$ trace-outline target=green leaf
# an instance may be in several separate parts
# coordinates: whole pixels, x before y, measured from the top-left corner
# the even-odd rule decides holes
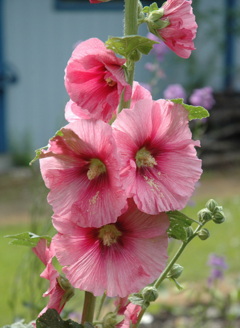
[[[149,39],[148,38],[136,35],[132,35],[134,36],[118,37],[109,37],[109,39],[105,42],[107,48],[112,50],[116,53],[126,58],[130,56],[133,51],[138,50],[143,54],[147,55],[152,49],[154,44],[158,44],[160,42],[156,42]]]
[[[142,309],[147,309],[150,303],[144,300],[142,296],[142,294],[132,294],[132,296],[127,299],[129,299],[131,303],[138,305],[140,305]]]
[[[39,236],[33,233],[29,232],[23,232],[25,233],[21,233],[14,235],[8,235],[3,237],[7,238],[11,238],[14,239],[10,242],[8,243],[11,244],[21,246],[26,246],[35,247],[41,238],[46,239],[48,244],[49,245],[51,241],[51,237],[46,235],[42,236]]]
[[[156,2],[155,2],[151,4],[149,10],[150,8],[150,12],[157,10],[158,10],[158,6]]]
[[[182,225],[175,221],[174,222],[175,218],[174,220],[170,220],[170,225],[167,231],[169,238],[173,238],[179,240],[185,241],[187,238],[187,234],[185,229]]]
[[[170,222],[170,225],[168,231],[167,231],[170,238],[173,238],[184,241],[187,239],[187,233],[185,229],[185,228],[189,227],[192,223],[197,223],[199,222],[191,218],[179,211],[173,211],[175,212],[169,211],[167,214],[169,218]]]
[[[177,210],[175,211],[168,211],[167,214],[170,220],[173,218],[176,219],[180,222],[185,226],[189,226],[193,223],[195,223],[199,224],[199,222],[198,221],[194,219],[189,217],[183,213]]]
[[[171,101],[177,104],[182,104],[186,110],[187,109],[189,111],[189,115],[188,116],[190,122],[193,119],[200,119],[204,118],[209,117],[209,112],[204,108],[200,106],[196,106],[188,105],[183,103],[183,99],[179,98],[177,99],[171,99]]]
[[[34,159],[29,163],[30,166],[40,157],[42,150],[47,149],[49,145],[45,146],[36,150],[35,151],[36,155]],[[63,136],[63,134],[61,130],[59,130],[55,133],[54,137],[51,138],[49,139],[51,140],[55,137],[58,136]]]
[[[94,326],[83,326],[83,325],[73,321],[70,319],[69,319],[65,321],[63,320],[55,309],[48,309],[41,317],[37,319],[36,323],[36,327],[39,328],[81,328],[88,327],[86,328],[91,328]]]

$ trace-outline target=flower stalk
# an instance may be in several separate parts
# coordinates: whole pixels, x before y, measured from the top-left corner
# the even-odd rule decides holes
[[[92,293],[85,291],[84,307],[83,308],[82,319],[81,323],[84,324],[85,322],[89,322],[92,323],[93,321],[93,319],[95,307],[96,298]]]
[[[138,33],[138,0],[125,0],[125,9],[124,30],[124,36],[133,35],[137,35]],[[128,85],[129,83],[132,88],[133,84],[134,76],[135,62],[133,62],[128,59],[127,60],[127,69],[126,67],[127,73],[127,79]],[[124,100],[124,90],[123,92],[120,101],[118,109],[118,115],[122,110],[124,108],[130,108],[131,104],[131,99],[126,102]]]

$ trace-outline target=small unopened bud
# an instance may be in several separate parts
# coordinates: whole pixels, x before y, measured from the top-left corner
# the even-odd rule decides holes
[[[158,292],[156,288],[152,286],[148,287],[145,287],[142,292],[143,299],[148,302],[154,302],[158,297]]]
[[[218,207],[218,204],[215,200],[211,199],[206,203],[206,208],[208,209],[212,212],[214,212],[214,211],[216,207],[217,205]]]
[[[137,49],[134,50],[130,53],[128,57],[131,61],[136,62],[140,60],[142,55],[140,51]]]
[[[176,279],[179,278],[182,273],[183,269],[184,269],[183,267],[176,263],[175,263],[172,268],[167,275],[167,279],[168,278]]]
[[[109,313],[108,313],[104,316],[103,321],[102,327],[105,328],[115,328],[116,324],[118,323],[117,316],[115,313],[111,312]]]
[[[194,231],[192,227],[193,226],[188,226],[190,227],[185,228],[187,234],[187,238],[191,237],[193,235]]]
[[[206,222],[211,220],[212,218],[212,214],[210,210],[206,208],[201,210],[197,213],[198,218],[200,222]]]
[[[214,214],[213,212],[214,216],[217,212],[219,212],[223,211],[223,207],[221,206],[216,206],[214,210]]]
[[[218,211],[220,212],[216,212],[214,215],[213,220],[216,224],[220,224],[224,222],[225,220],[225,215],[223,211]]]
[[[155,22],[156,21],[160,19],[164,14],[164,8],[160,8],[162,9],[155,10],[152,12],[151,13],[149,16],[149,20],[151,20]]]
[[[208,229],[204,228],[202,229],[198,232],[198,236],[201,240],[205,240],[209,238],[210,237],[210,233]]]

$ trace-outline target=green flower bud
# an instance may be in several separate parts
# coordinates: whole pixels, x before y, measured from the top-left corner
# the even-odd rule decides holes
[[[140,60],[142,55],[140,51],[137,49],[134,50],[130,53],[128,57],[131,61],[136,62]]]
[[[216,206],[218,206],[217,202],[215,200],[211,199],[206,203],[206,208],[210,210],[212,212],[214,212]]]
[[[158,297],[158,292],[156,288],[152,286],[148,287],[145,287],[142,292],[143,299],[148,302],[154,302]]]
[[[205,240],[209,238],[210,237],[210,233],[208,229],[204,228],[202,229],[198,232],[198,236],[201,240]]]
[[[159,20],[164,14],[164,8],[163,8],[156,10],[150,13],[149,17],[148,15],[148,20],[155,22]]]
[[[193,235],[194,231],[192,227],[193,226],[188,226],[190,227],[185,228],[187,234],[187,238],[191,237]]]
[[[181,275],[184,268],[178,264],[176,263],[175,263],[172,268],[167,275],[167,278],[177,279]]]
[[[213,213],[214,215],[218,212],[223,211],[223,207],[221,206],[216,206]]]
[[[58,283],[63,290],[65,291],[64,295],[63,295],[61,300],[60,307],[73,297],[75,293],[74,290],[74,289],[70,283],[67,278],[60,274],[57,279]]]
[[[214,215],[213,221],[217,224],[220,224],[224,222],[225,220],[225,215],[223,211],[218,211],[220,212],[216,212]]]
[[[197,213],[198,219],[201,222],[206,222],[211,220],[212,218],[212,214],[210,210],[206,208],[201,210]]]
[[[109,313],[108,313],[104,316],[103,321],[102,327],[105,328],[115,328],[116,324],[118,323],[117,316],[115,313],[111,312]]]

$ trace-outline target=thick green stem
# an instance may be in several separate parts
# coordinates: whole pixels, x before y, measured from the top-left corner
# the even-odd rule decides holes
[[[124,36],[133,35],[137,35],[138,31],[138,0],[125,0],[125,10],[124,31]],[[127,74],[128,76],[127,81],[131,86],[132,87],[133,86],[134,74],[135,63],[131,61],[131,64],[128,60],[127,65]],[[126,102],[124,100],[124,90],[123,92],[118,109],[118,113],[120,113],[123,108],[130,108],[131,104],[131,100],[130,100]]]
[[[198,226],[191,237],[188,238],[187,241],[183,242],[181,246],[176,253],[165,269],[162,273],[161,275],[156,281],[154,285],[154,287],[158,288],[162,282],[166,277],[169,272],[180,256],[188,244],[193,238],[197,236],[198,231],[202,228],[205,223],[203,223]],[[139,326],[141,319],[144,314],[146,310],[142,309],[139,314],[137,323],[133,325],[133,328],[137,328]]]
[[[82,317],[82,322],[80,323],[85,324],[83,323],[88,322],[92,323],[93,321],[94,311],[95,307],[96,297],[91,293],[86,291],[85,294],[84,305]]]

